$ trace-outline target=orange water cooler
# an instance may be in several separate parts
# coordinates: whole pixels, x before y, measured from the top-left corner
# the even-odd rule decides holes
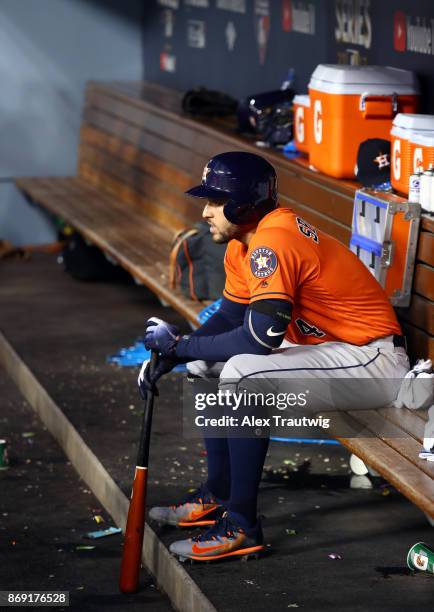
[[[417,110],[419,98],[419,91],[415,75],[409,71],[389,67],[375,66],[356,66],[320,64],[313,73],[309,85],[309,90],[311,109],[311,124],[309,154],[310,164],[323,173],[338,178],[353,178],[359,144],[368,138],[383,138],[389,140],[393,119],[398,112],[411,113]]]
[[[310,105],[310,100],[309,95],[296,95],[293,100],[294,110],[294,137],[296,148],[300,151],[307,153],[309,152],[309,138],[311,130]]]
[[[434,115],[404,114],[399,113],[394,119],[391,134],[391,150],[392,154],[391,173],[391,182],[394,189],[404,194],[408,194],[409,188],[409,177],[420,167],[426,169],[434,160]]]

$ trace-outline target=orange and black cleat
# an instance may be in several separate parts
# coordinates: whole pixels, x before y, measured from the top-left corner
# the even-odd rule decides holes
[[[227,558],[247,558],[252,556],[257,557],[264,549],[262,529],[259,521],[257,526],[247,531],[234,524],[231,520],[227,512],[225,512],[215,525],[202,534],[193,538],[179,541],[172,543],[170,547],[170,552],[178,557],[180,561],[190,560],[199,561],[210,561]]]
[[[154,507],[150,510],[149,515],[150,519],[156,522],[160,525],[168,525],[178,527],[183,527],[210,526],[215,524],[216,520],[220,518],[224,511],[223,507],[213,496],[207,489],[205,485],[201,485],[198,489],[191,494],[178,504],[165,507]]]

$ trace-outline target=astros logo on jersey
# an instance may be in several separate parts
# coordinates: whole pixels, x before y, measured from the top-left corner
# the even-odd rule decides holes
[[[277,257],[273,250],[267,247],[258,247],[250,254],[250,265],[252,273],[259,278],[265,278],[271,276],[277,268],[278,262]]]

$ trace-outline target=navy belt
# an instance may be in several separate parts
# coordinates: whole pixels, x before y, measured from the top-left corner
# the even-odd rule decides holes
[[[395,348],[403,348],[407,351],[407,344],[406,337],[402,335],[394,335],[393,338],[393,344]]]

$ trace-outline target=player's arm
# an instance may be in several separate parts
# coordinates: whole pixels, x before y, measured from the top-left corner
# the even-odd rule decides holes
[[[190,334],[195,337],[202,336],[211,336],[229,331],[243,324],[246,309],[248,305],[235,302],[223,296],[221,305],[218,311],[213,314],[206,322]]]
[[[139,389],[143,396],[148,390],[155,390],[155,383],[164,374],[170,371],[177,362],[186,362],[194,360],[215,361],[227,361],[230,357],[240,354],[269,354],[274,348],[278,348],[282,342],[291,319],[292,305],[289,301],[272,299],[256,300],[249,307],[245,307],[243,323],[230,330],[219,333],[212,333],[215,329],[214,325],[208,325],[207,329],[212,335],[201,335],[194,333],[189,336],[180,337],[178,328],[156,318],[148,319],[144,340],[146,348],[156,350],[160,353],[158,365],[152,376],[147,362],[143,364],[138,380]]]
[[[291,319],[292,305],[289,301],[274,299],[256,301],[246,307],[242,324],[230,330],[214,334],[200,335],[194,334],[181,337],[173,348],[174,353],[177,358],[186,360],[225,361],[231,357],[240,354],[268,354],[274,349],[279,347],[282,342]]]

